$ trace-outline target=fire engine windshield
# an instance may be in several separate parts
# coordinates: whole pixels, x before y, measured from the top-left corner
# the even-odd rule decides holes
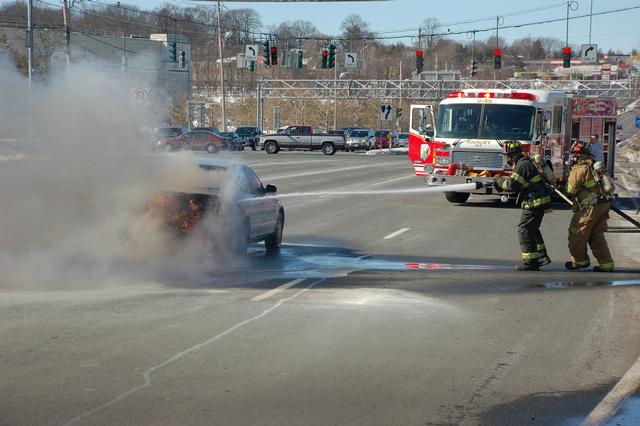
[[[452,138],[469,138],[476,137],[480,120],[482,105],[476,104],[452,104],[450,105],[442,105],[439,107],[438,122],[438,130],[437,134],[439,137]]]
[[[535,122],[535,108],[529,106],[486,104],[483,119],[483,123],[478,137],[481,139],[492,139],[505,140],[509,139],[522,140],[532,140]]]

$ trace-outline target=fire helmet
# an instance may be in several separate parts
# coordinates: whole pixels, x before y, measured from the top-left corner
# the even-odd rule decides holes
[[[589,143],[581,141],[576,141],[571,147],[571,153],[576,155],[580,154],[587,155],[591,155],[591,147]]]
[[[504,142],[503,147],[503,154],[506,155],[511,155],[522,154],[523,150],[522,148],[522,144],[518,141],[514,140],[509,140]]]

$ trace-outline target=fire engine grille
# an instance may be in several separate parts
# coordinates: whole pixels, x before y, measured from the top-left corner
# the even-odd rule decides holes
[[[498,152],[468,151],[454,151],[452,157],[452,162],[463,163],[477,169],[501,169],[503,166],[503,155]]]

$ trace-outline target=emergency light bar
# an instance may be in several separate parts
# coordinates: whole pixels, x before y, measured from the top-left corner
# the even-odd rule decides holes
[[[536,95],[530,93],[520,92],[501,93],[491,92],[468,92],[466,93],[462,91],[453,91],[447,93],[447,98],[497,98],[510,99],[521,100],[534,101],[537,99]]]

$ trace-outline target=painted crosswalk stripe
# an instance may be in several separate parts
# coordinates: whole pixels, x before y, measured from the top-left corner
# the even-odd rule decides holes
[[[385,240],[391,239],[397,236],[402,234],[407,231],[411,229],[409,228],[402,228],[384,237]]]
[[[300,283],[305,279],[295,279],[278,287],[261,294],[250,300],[253,301],[259,301],[264,300],[273,296]]]

